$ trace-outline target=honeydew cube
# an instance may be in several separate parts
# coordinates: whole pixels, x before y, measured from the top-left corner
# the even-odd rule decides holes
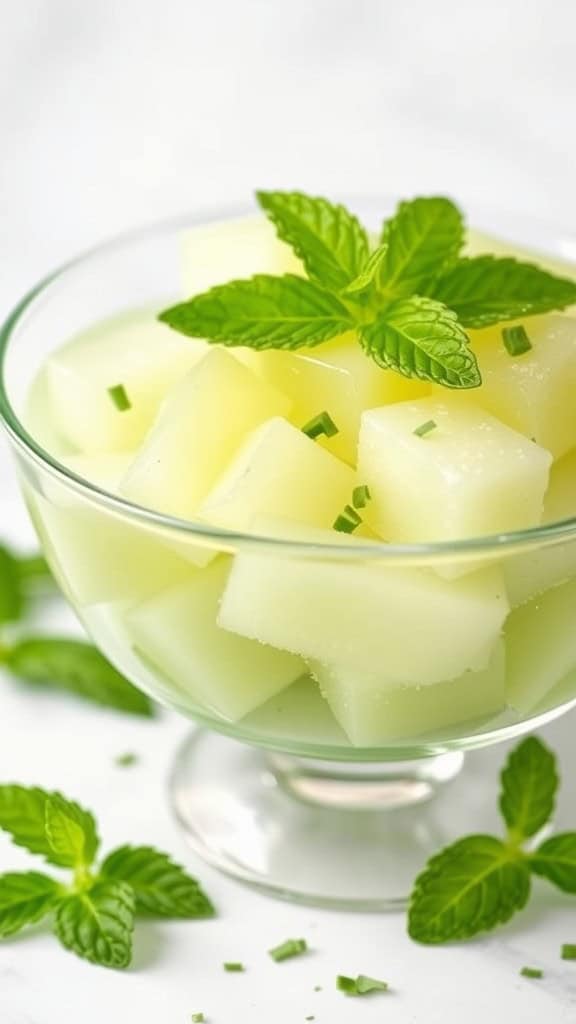
[[[560,538],[551,543],[543,541],[504,561],[503,567],[509,599],[512,607],[520,606],[536,596],[576,575],[576,540],[564,540]],[[576,517],[576,452],[571,452],[552,466],[549,485],[544,501],[543,523],[548,523],[565,520]]]
[[[207,348],[204,342],[188,339],[153,319],[152,314],[128,315],[92,327],[53,353],[45,365],[51,417],[57,430],[67,442],[80,451],[88,453],[132,450],[142,441],[153,420],[166,393],[202,356]],[[119,385],[124,387],[130,403],[130,409],[119,411],[109,393],[109,389]]]
[[[488,667],[482,670],[466,672],[458,678],[428,686],[401,686],[376,670],[363,674],[340,666],[329,666],[316,662],[311,663],[311,670],[336,718],[353,744],[359,746],[376,746],[388,741],[403,740],[438,731],[444,732],[451,727],[469,724],[502,711],[505,706],[505,664],[504,643],[498,640]]]
[[[512,428],[551,452],[558,459],[576,445],[576,320],[561,314],[529,318],[524,325],[533,348],[521,355],[511,356],[503,343],[501,326],[471,333],[472,344],[477,355],[483,382],[481,387],[470,394],[470,398]]]
[[[511,613],[507,622],[505,632],[508,684],[508,700],[521,714],[527,714],[536,708],[551,690],[576,668],[576,630],[574,626],[576,603],[576,579],[572,579],[559,586],[552,588]]]
[[[262,424],[248,437],[227,469],[199,508],[198,516],[218,526],[238,530],[248,530],[256,518],[280,516],[328,528],[351,499],[356,477],[352,470],[283,418],[277,417]]]
[[[354,331],[308,350],[304,349],[294,352],[269,350],[255,354],[255,365],[264,378],[290,396],[293,402],[291,420],[297,426],[302,427],[317,414],[327,410],[338,428],[338,433],[332,437],[321,436],[317,442],[345,461],[356,464],[360,417],[363,409],[419,397],[429,393],[430,385],[420,381],[408,379],[397,373],[381,369],[362,349]]]
[[[447,541],[503,532],[533,526],[540,521],[551,460],[549,453],[482,410],[460,398],[452,397],[441,400],[435,397],[367,411],[363,414],[360,436],[358,473],[361,480],[369,485],[372,500],[369,507],[370,523],[383,538],[394,542]],[[432,420],[436,427],[421,437],[415,430]]]
[[[251,640],[246,640],[224,630],[217,625],[218,607],[229,570],[229,559],[221,558],[204,570],[199,570],[181,585],[167,590],[131,610],[127,616],[127,626],[135,646],[183,691],[202,707],[210,708],[227,719],[237,720],[263,703],[305,673],[305,666],[299,658]]]
[[[223,349],[216,348],[210,350],[201,361],[180,383],[166,400],[158,418],[121,484],[120,493],[134,502],[173,516],[187,518],[194,516],[200,504],[234,455],[246,434],[271,417],[288,413],[290,406],[289,399],[260,379]]]
[[[278,238],[271,222],[262,215],[214,222],[189,230],[184,236],[182,250],[182,277],[184,293],[188,298],[216,285],[262,273],[277,275],[288,273],[303,273],[301,263],[289,246]]]
[[[376,561],[351,561],[349,556],[325,561],[287,553],[277,556],[245,552],[236,556],[220,608],[219,624],[226,629],[308,658],[362,672],[373,672],[376,667],[396,682],[426,685],[457,677],[465,671],[485,669],[509,609],[502,577],[497,568],[485,569],[448,582],[431,571],[388,567]],[[272,524],[258,523],[259,534],[274,535]],[[326,543],[330,543],[330,531],[325,531]]]
[[[316,745],[320,744],[340,747],[349,745],[349,740],[337,722],[332,711],[320,692],[317,682],[309,675],[305,675],[245,717],[242,722],[243,736],[247,739],[257,740],[262,737],[293,742],[297,736],[299,744],[308,743]]]

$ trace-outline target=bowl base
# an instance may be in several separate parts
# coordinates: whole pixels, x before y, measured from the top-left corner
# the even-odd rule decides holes
[[[459,773],[463,760],[462,753],[445,753],[418,761],[362,765],[321,761],[268,753],[208,731],[195,730],[179,750],[170,784],[173,807],[190,845],[201,857],[230,876],[277,897],[299,903],[343,909],[378,911],[404,909],[415,878],[429,857],[454,838],[450,824],[451,816],[442,792],[446,784]]]

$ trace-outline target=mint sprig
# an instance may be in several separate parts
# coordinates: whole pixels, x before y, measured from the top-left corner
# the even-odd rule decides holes
[[[343,206],[298,192],[257,192],[257,200],[274,225],[280,238],[290,244],[302,261],[308,277],[259,275],[249,280],[228,282],[164,311],[158,318],[185,335],[223,344],[292,350],[316,345],[354,328],[366,353],[384,368],[453,388],[475,388],[481,384],[481,376],[465,330],[563,308],[576,302],[576,283],[515,259],[483,256],[470,259],[459,256],[466,236],[462,212],[446,197],[419,197],[399,204],[393,216],[385,222],[378,245],[370,251],[369,236],[356,217]]]
[[[546,878],[565,892],[576,893],[576,833],[565,833],[546,840],[533,851],[526,849],[526,841],[535,836],[548,822],[553,812],[558,780],[554,755],[538,737],[527,737],[510,755],[501,775],[502,787],[499,805],[508,829],[507,836],[503,839],[488,835],[474,835],[463,838],[433,857],[415,883],[409,907],[408,930],[411,937],[420,943],[435,944],[467,938],[506,922],[527,904],[530,894],[532,872]]]
[[[95,819],[91,813],[59,793],[16,785],[0,785],[0,828],[9,833],[15,843],[43,856],[51,863],[72,870],[72,877],[66,885],[38,872],[0,874],[0,937],[10,935],[53,913],[55,934],[65,948],[94,963],[109,967],[124,968],[130,964],[135,915],[192,919],[212,916],[215,910],[197,882],[165,854],[150,847],[121,847],[109,854],[99,867],[94,864],[99,844]]]

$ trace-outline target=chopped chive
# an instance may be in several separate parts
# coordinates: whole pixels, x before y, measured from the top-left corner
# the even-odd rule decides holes
[[[327,411],[323,412],[314,417],[302,427],[302,431],[311,439],[315,439],[324,434],[328,438],[334,436],[340,431]]]
[[[108,388],[108,393],[117,410],[121,412],[128,411],[132,407],[125,388],[121,383],[112,387]]]
[[[561,958],[564,960],[576,960],[576,944],[563,944],[561,950]]]
[[[421,437],[425,436],[437,428],[437,423],[432,419],[425,422],[415,429],[413,432],[416,436]]]
[[[354,508],[350,505],[346,505],[343,514],[354,523],[358,525],[362,522],[362,518]]]
[[[345,514],[339,514],[334,522],[332,527],[335,531],[350,534],[352,534],[359,524],[351,520]]]
[[[337,989],[349,995],[358,996],[362,996],[376,991],[385,992],[389,988],[388,983],[365,975],[359,975],[355,978],[339,975],[336,981]]]
[[[371,494],[368,485],[360,485],[355,487],[353,491],[352,503],[356,509],[364,508],[371,499]]]
[[[313,1015],[308,1015],[310,1016],[306,1016],[305,1019],[307,1021],[313,1021],[315,1020],[315,1016]]]
[[[520,972],[521,976],[532,979],[541,979],[543,976],[543,972],[541,969],[533,968],[528,966],[524,966]]]
[[[201,1012],[197,1013],[193,1013],[191,1017],[192,1024],[204,1024],[205,1020],[204,1014]]]
[[[523,325],[507,327],[502,328],[502,338],[505,348],[511,356],[515,356],[522,355],[533,348],[528,335]]]
[[[302,954],[307,951],[307,944],[305,939],[289,939],[276,947],[268,951],[271,958],[276,962],[281,962],[285,960]]]
[[[225,962],[223,965],[225,972],[237,973],[244,972],[246,967],[240,962]]]
[[[115,758],[115,764],[120,767],[129,767],[134,765],[138,760],[138,756],[134,753],[130,752],[126,752],[126,753],[119,755]]]

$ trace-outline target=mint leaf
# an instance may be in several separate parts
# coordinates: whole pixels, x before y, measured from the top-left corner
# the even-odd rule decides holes
[[[502,789],[499,806],[512,838],[517,841],[534,836],[550,819],[554,809],[555,797],[559,782],[554,754],[536,737],[530,736],[522,741],[511,753],[501,774]]]
[[[563,891],[569,893],[576,893],[576,832],[569,832],[555,835],[543,842],[529,859],[531,869],[537,874],[547,879]]]
[[[24,605],[24,601],[17,559],[12,554],[5,545],[0,545],[0,624],[18,621],[22,616]]]
[[[88,866],[93,862],[99,843],[95,820],[91,814],[59,794],[55,794],[47,800],[45,812],[46,816],[45,823],[46,835],[51,848],[60,865],[71,867]]]
[[[19,931],[25,926],[41,919],[55,906],[61,895],[61,886],[48,876],[35,872],[7,873],[0,876],[0,937],[6,937]]]
[[[153,715],[153,706],[148,698],[127,681],[93,645],[80,641],[54,637],[28,637],[16,642],[4,655],[5,666],[13,675],[29,683],[55,686],[99,704],[129,713],[147,716]]]
[[[101,876],[106,879],[127,882],[135,893],[136,911],[172,918],[199,918],[213,916],[214,908],[196,881],[166,855],[149,846],[135,847],[126,845],[110,853],[101,866]]]
[[[429,294],[455,311],[464,326],[478,328],[524,316],[560,310],[576,302],[576,282],[552,274],[535,265],[520,262],[512,258],[496,258],[490,255],[461,259],[441,276],[430,289]]]
[[[134,923],[134,896],[130,887],[123,882],[98,882],[89,890],[66,898],[58,906],[55,924],[55,933],[63,946],[90,962],[113,968],[124,968],[130,964],[132,952],[132,935]]]
[[[361,343],[368,354],[382,367],[396,370],[406,376],[429,380],[453,388],[472,388],[480,385],[481,379],[475,355],[469,347],[469,339],[458,321],[455,313],[438,302],[419,296],[391,305],[376,323],[361,328]]]
[[[399,204],[393,217],[383,224],[381,243],[386,245],[386,252],[379,266],[378,279],[381,298],[392,300],[409,297],[416,293],[428,293],[428,288],[450,262],[456,259],[464,241],[464,225],[461,212],[449,199],[442,197],[420,197]]]
[[[234,281],[214,288],[160,314],[159,319],[187,336],[198,337],[228,345],[247,345],[256,349],[278,348],[291,350],[304,346],[314,346],[350,329],[355,324],[352,315],[338,298],[311,281],[292,275],[277,276],[257,275],[246,281]]]
[[[53,849],[46,834],[46,807],[49,800],[58,798],[61,794],[46,791],[37,787],[27,787],[16,785],[0,785],[0,828],[9,833],[14,843],[27,849],[32,853],[42,855],[48,861],[59,866],[67,866]],[[74,805],[80,811],[79,805]]]
[[[423,873],[417,878],[410,902],[408,931],[411,937],[422,943],[433,944],[470,937],[507,921],[526,904],[530,891],[530,875],[527,863],[496,838],[484,835],[473,835],[456,842],[431,859]]]
[[[357,276],[343,289],[341,293],[344,297],[348,296],[355,299],[359,298],[364,293],[372,290],[380,270],[381,265],[387,252],[387,246],[381,245],[372,252]]]
[[[310,278],[332,291],[340,291],[356,278],[366,261],[370,249],[367,235],[357,218],[341,205],[336,205],[323,198],[309,196],[299,192],[272,192],[260,191],[255,194],[260,205],[275,226],[279,237],[290,245],[303,263]]]

